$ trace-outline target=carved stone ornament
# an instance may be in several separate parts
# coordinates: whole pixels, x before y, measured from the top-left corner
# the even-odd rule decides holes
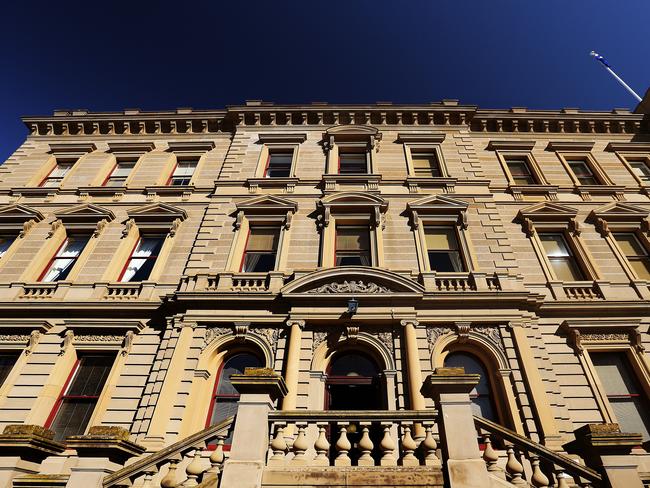
[[[63,223],[60,219],[56,219],[51,223],[51,227],[50,230],[47,235],[46,238],[51,238],[60,227],[62,227]]]
[[[4,334],[0,335],[0,342],[27,342],[30,336],[23,334]]]
[[[92,334],[87,335],[74,335],[73,339],[75,343],[90,343],[95,342],[122,343],[124,336],[120,335],[112,335]]]
[[[376,333],[378,339],[385,345],[388,350],[392,352],[394,347],[393,342],[393,335],[391,331],[380,331]]]
[[[250,327],[250,322],[237,322],[231,327],[214,327],[207,330],[202,350],[216,339],[225,335],[233,335],[236,341],[244,342],[249,335],[252,334],[265,340],[271,347],[273,351],[277,351],[277,344],[280,334],[280,330],[276,328],[262,327]]]
[[[323,331],[314,331],[313,334],[312,348],[312,352],[316,350],[320,344],[327,340],[328,334],[327,332]]]
[[[203,348],[204,348],[212,342],[219,337],[227,334],[232,333],[232,328],[226,327],[215,327],[208,329],[206,333],[205,340]]]
[[[494,344],[500,350],[505,353],[505,349],[504,348],[500,330],[497,326],[480,326],[479,327],[475,327],[471,330],[474,332],[484,336]]]
[[[63,343],[61,348],[60,355],[64,355],[71,346],[73,342],[74,338],[74,332],[71,330],[67,330],[65,333],[63,340]]]
[[[427,327],[426,331],[427,337],[427,343],[428,341],[430,351],[433,351],[436,343],[441,336],[452,332],[452,329],[448,327]]]
[[[469,335],[470,330],[471,322],[457,322],[453,324],[458,336],[458,343],[464,343],[468,341]]]
[[[32,219],[31,219],[29,220],[28,220],[23,223],[23,227],[21,231],[18,236],[20,238],[24,238],[27,234],[34,226],[36,224],[36,220]]]
[[[108,219],[102,219],[97,222],[97,225],[92,235],[92,237],[97,238],[101,233],[104,229],[108,223]]]
[[[312,293],[316,294],[321,293],[328,294],[349,293],[378,294],[391,293],[391,290],[384,286],[371,282],[366,283],[360,280],[358,281],[348,281],[346,280],[341,283],[332,282],[308,291],[308,293]]]
[[[170,237],[174,237],[176,234],[181,223],[182,222],[180,218],[176,218],[172,223],[170,227],[169,234]]]
[[[349,341],[355,343],[358,339],[359,329],[359,325],[350,325],[346,326],[346,336]]]
[[[135,220],[131,218],[126,221],[125,226],[122,232],[122,238],[124,238],[128,236],[131,230],[135,225]]]

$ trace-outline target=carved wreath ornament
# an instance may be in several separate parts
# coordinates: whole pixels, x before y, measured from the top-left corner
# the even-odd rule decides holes
[[[336,282],[329,283],[308,291],[308,293],[322,293],[326,294],[349,293],[380,294],[389,293],[392,291],[384,286],[379,285],[373,282],[369,282],[365,283],[361,280],[357,281],[347,281],[347,280],[340,283],[334,283]]]

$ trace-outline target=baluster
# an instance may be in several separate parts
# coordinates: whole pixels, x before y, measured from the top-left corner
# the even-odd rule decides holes
[[[380,443],[380,447],[383,453],[383,455],[380,461],[380,466],[397,466],[397,460],[394,453],[396,448],[395,443],[391,436],[390,430],[392,426],[392,422],[382,422],[381,424],[384,429],[384,435]]]
[[[225,442],[225,436],[217,436],[217,443],[216,447],[210,455],[209,459],[211,466],[208,470],[204,476],[203,481],[206,481],[206,475],[210,475],[214,479],[218,477],[221,472],[223,463],[225,458],[223,447]]]
[[[338,439],[335,445],[338,455],[334,461],[334,466],[351,466],[351,461],[348,454],[352,446],[350,442],[347,437],[347,426],[350,424],[347,422],[339,422],[337,423],[340,427],[340,434]]]
[[[531,484],[536,488],[548,488],[549,480],[547,476],[541,471],[540,466],[540,461],[538,455],[530,455],[530,459],[532,467]]]
[[[424,464],[427,466],[440,466],[440,461],[436,454],[437,444],[434,437],[432,431],[434,425],[430,422],[426,422],[422,424],[424,425],[426,434],[424,439],[421,444],[424,454]]]
[[[358,460],[358,466],[374,466],[375,462],[371,455],[371,452],[374,446],[374,445],[369,436],[369,426],[372,424],[369,422],[359,422],[362,429],[362,436],[358,444],[358,447],[361,452],[361,455]]]
[[[187,479],[183,484],[184,487],[193,487],[198,485],[198,478],[205,470],[202,464],[201,459],[201,454],[199,450],[200,449],[196,449],[192,461],[187,465],[186,470]]]
[[[161,488],[175,488],[177,484],[176,475],[177,463],[179,462],[175,459],[170,461],[168,471],[166,475],[160,480],[160,484]]]
[[[313,462],[314,465],[323,466],[330,466],[329,454],[330,444],[327,439],[325,434],[326,428],[327,423],[318,423],[319,434],[314,446],[317,454]]]
[[[146,488],[150,488],[152,485],[152,481],[153,477],[158,471],[157,467],[154,465],[144,470],[145,475],[144,476],[142,486]]]
[[[498,453],[492,448],[491,438],[489,434],[485,434],[484,437],[485,448],[483,452],[483,458],[486,463],[488,472],[502,471],[497,465],[498,457]]]
[[[567,476],[562,468],[557,468],[556,472],[557,488],[570,488],[569,480],[570,478],[571,477]]]
[[[305,431],[306,423],[296,423],[298,430],[298,434],[296,438],[293,443],[293,448],[294,456],[290,463],[294,464],[298,464],[303,465],[307,464],[307,459],[304,452],[308,449],[309,445],[306,438]]]
[[[522,478],[523,472],[523,466],[518,460],[513,446],[509,446],[507,449],[508,459],[506,466],[506,470],[511,477],[510,483],[517,485],[527,485],[526,481]]]
[[[285,454],[287,450],[287,445],[286,441],[284,437],[284,428],[286,424],[280,422],[276,424],[276,435],[272,440],[270,444],[271,449],[273,452],[273,454],[269,460],[268,465],[281,465],[285,463]]]
[[[402,448],[403,454],[401,460],[401,466],[419,466],[419,460],[414,456],[414,452],[417,446],[411,434],[411,426],[407,424],[405,426],[403,423],[402,428],[403,432],[402,441]]]

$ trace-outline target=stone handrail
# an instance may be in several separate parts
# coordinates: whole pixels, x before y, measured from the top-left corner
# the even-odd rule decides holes
[[[508,461],[506,469],[513,478],[521,478],[523,471],[521,464],[516,458],[515,450],[528,452],[533,470],[532,484],[536,487],[548,486],[549,481],[545,474],[541,472],[539,463],[540,459],[555,467],[559,478],[564,478],[558,473],[565,473],[577,479],[579,484],[581,479],[587,480],[597,486],[603,485],[603,478],[599,473],[583,465],[577,463],[573,460],[496,423],[482,417],[473,416],[478,432],[485,431],[513,445],[507,448],[508,454]],[[496,470],[496,462],[499,456],[493,451],[489,435],[484,436],[486,446],[483,457],[488,465],[488,471]],[[562,481],[558,485],[563,486]]]
[[[133,480],[146,474],[158,471],[158,467],[183,457],[189,451],[205,448],[209,441],[220,436],[226,436],[234,421],[234,417],[231,417],[216,425],[210,426],[175,443],[152,454],[130,464],[119,470],[105,477],[103,481],[103,487],[106,488],[113,486],[129,486]]]
[[[269,412],[269,418],[271,438],[269,448],[272,452],[267,461],[268,467],[297,466],[398,466],[442,466],[437,454],[437,444],[433,434],[433,428],[438,414],[436,410],[402,411],[316,411],[298,410],[287,412]],[[419,429],[424,437],[419,448],[413,437]],[[354,445],[347,436],[353,433],[362,435]],[[286,429],[295,434],[293,442],[287,443]]]

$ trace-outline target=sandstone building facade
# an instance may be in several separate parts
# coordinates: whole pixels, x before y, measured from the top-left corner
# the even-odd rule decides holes
[[[255,101],[218,111],[120,112],[59,111],[48,117],[25,117],[30,136],[0,168],[0,392],[0,478],[4,486],[218,486],[482,486],[502,484],[545,486],[642,486],[650,481],[650,463],[645,444],[650,438],[650,368],[647,355],[650,318],[650,128],[643,115],[617,109],[611,112],[503,110],[484,110],[449,100],[425,105],[285,106]]]

